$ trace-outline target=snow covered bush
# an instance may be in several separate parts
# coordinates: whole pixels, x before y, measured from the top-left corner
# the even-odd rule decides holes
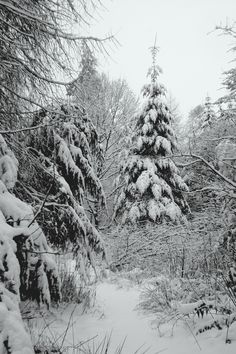
[[[117,216],[122,215],[123,222],[133,222],[149,220],[153,222],[159,222],[165,219],[175,223],[182,218],[182,213],[188,213],[188,205],[184,197],[184,192],[188,191],[188,189],[171,157],[176,146],[175,135],[172,126],[172,117],[165,98],[165,88],[157,82],[157,77],[160,71],[154,64],[151,71],[151,83],[144,86],[143,91],[145,102],[141,111],[137,118],[136,129],[134,136],[134,147],[130,149],[128,157],[121,167],[121,177],[124,181],[123,187],[118,196],[114,214]]]
[[[144,283],[139,308],[143,311],[149,313],[156,314],[155,322],[161,336],[161,326],[169,322],[172,323],[172,332],[177,321],[181,321],[185,322],[188,318],[188,326],[192,326],[192,330],[197,335],[214,328],[219,330],[231,326],[236,320],[235,305],[228,293],[225,292],[224,283],[216,282],[214,278],[204,279],[204,277],[184,279],[174,278],[172,279],[162,276],[150,279]]]
[[[160,276],[154,277],[144,282],[140,305],[142,309],[148,312],[157,313],[163,314],[163,312],[167,312],[171,310],[176,310],[180,304],[185,303],[195,303],[200,300],[204,299],[210,301],[215,295],[215,284],[213,280],[208,282],[201,276],[198,278],[170,278],[166,276],[162,275]]]

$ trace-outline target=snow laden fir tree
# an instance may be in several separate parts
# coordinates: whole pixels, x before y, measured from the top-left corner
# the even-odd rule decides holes
[[[40,111],[34,116],[33,126],[41,127],[26,136],[25,143],[27,147],[24,154],[18,154],[17,158],[10,146],[17,152],[15,141],[6,134],[6,142],[0,134],[0,353],[10,353],[29,354],[33,353],[32,345],[21,318],[19,307],[20,301],[36,300],[39,305],[46,304],[48,308],[51,303],[58,303],[61,299],[59,274],[55,260],[56,251],[72,251],[76,257],[80,279],[79,287],[83,287],[89,279],[91,266],[95,269],[93,253],[105,253],[103,243],[98,232],[87,216],[85,210],[87,196],[95,198],[104,205],[105,201],[102,186],[93,169],[93,156],[99,147],[97,143],[97,133],[92,123],[84,112],[74,105],[67,104]]]
[[[87,199],[92,198],[105,207],[105,197],[102,186],[95,172],[93,160],[100,150],[96,129],[86,113],[74,104],[63,104],[59,106],[51,107],[48,111],[44,110],[35,115],[33,125],[42,125],[42,128],[30,136],[27,142],[28,147],[32,154],[40,163],[39,173],[33,172],[29,183],[35,192],[40,190],[47,194],[47,200],[41,213],[41,218],[47,238],[54,247],[61,250],[73,251],[80,269],[81,280],[86,283],[88,279],[91,265],[95,269],[93,253],[105,253],[103,242],[98,232],[85,212]]]
[[[143,91],[145,102],[141,111],[137,119],[136,130],[134,136],[134,143],[128,154],[127,158],[121,169],[121,173],[119,178],[124,178],[124,182],[122,190],[116,201],[115,216],[123,215],[123,222],[132,222],[149,220],[153,222],[159,222],[164,219],[176,222],[181,218],[182,214],[188,212],[188,205],[182,193],[188,190],[187,186],[182,179],[176,166],[171,157],[176,146],[176,141],[174,132],[172,128],[172,117],[167,105],[165,98],[165,88],[158,83],[157,79],[161,70],[156,63],[156,57],[157,49],[154,45],[152,49],[153,64],[149,72],[152,82],[144,86]]]

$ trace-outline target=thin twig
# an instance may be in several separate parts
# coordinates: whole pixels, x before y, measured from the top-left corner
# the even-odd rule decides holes
[[[42,124],[40,125],[29,127],[22,128],[14,130],[0,130],[0,134],[4,135],[7,134],[13,134],[27,131],[32,130],[33,130],[46,127],[49,125],[47,124]]]
[[[38,216],[41,212],[46,202],[48,196],[52,187],[52,184],[51,184],[46,194],[41,206],[38,211],[35,215],[31,222],[29,223],[28,228],[32,225]]]

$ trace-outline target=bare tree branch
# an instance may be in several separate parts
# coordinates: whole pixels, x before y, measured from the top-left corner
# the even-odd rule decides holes
[[[208,141],[212,141],[227,140],[236,140],[236,136],[224,136],[217,138],[205,139]]]
[[[174,155],[171,157],[188,157],[197,159],[204,163],[210,169],[217,175],[222,179],[228,184],[236,188],[236,183],[230,179],[225,176],[217,170],[207,161],[202,157],[194,154],[182,154],[178,155]]]
[[[12,134],[28,131],[37,129],[41,128],[46,127],[49,125],[47,124],[43,124],[39,125],[30,127],[28,127],[12,130],[0,130],[0,134],[4,135],[5,134]]]

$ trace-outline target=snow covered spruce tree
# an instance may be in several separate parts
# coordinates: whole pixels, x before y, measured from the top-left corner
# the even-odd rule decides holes
[[[188,205],[183,195],[183,192],[189,190],[181,177],[177,168],[171,157],[172,153],[176,146],[174,133],[171,125],[172,121],[171,115],[165,100],[165,88],[156,81],[161,70],[156,64],[157,47],[153,46],[152,50],[153,64],[150,70],[151,83],[144,86],[143,91],[143,95],[146,100],[140,113],[137,118],[136,130],[134,136],[134,145],[130,150],[126,161],[123,165],[121,171],[121,175],[124,179],[124,185],[122,191],[118,197],[115,209],[115,216],[123,214],[123,222],[129,222],[146,221],[159,222],[165,219],[173,221],[180,219],[182,214],[188,212]]]
[[[208,95],[205,100],[204,110],[201,118],[202,124],[201,123],[201,128],[202,132],[207,128],[213,127],[212,126],[213,122],[214,124],[215,116],[216,116],[214,111],[212,107],[211,99]]]
[[[17,181],[18,166],[18,162],[14,154],[8,147],[2,136],[0,134],[0,353],[10,353],[29,354],[33,353],[32,345],[21,318],[19,307],[19,303],[21,299],[34,299],[39,303],[45,303],[49,305],[51,300],[58,301],[60,297],[59,280],[56,264],[43,232],[36,221],[32,207],[15,196],[12,191]]]
[[[82,280],[86,282],[89,276],[89,269],[92,264],[94,268],[93,252],[105,254],[103,244],[99,234],[85,210],[87,205],[86,200],[93,198],[105,207],[105,198],[101,184],[94,170],[93,158],[98,146],[98,139],[96,130],[85,112],[75,105],[62,104],[61,106],[54,106],[40,112],[35,116],[33,125],[42,125],[42,127],[32,132],[27,143],[28,148],[26,158],[30,158],[34,166],[32,170],[21,174],[21,183],[26,186],[29,192],[27,196],[32,203],[38,201],[40,206],[46,195],[44,207],[38,220],[44,231],[47,238],[52,245],[60,250],[72,251],[76,256]],[[22,164],[27,165],[26,159]],[[37,163],[33,163],[36,158]],[[25,194],[25,189],[21,191]]]

